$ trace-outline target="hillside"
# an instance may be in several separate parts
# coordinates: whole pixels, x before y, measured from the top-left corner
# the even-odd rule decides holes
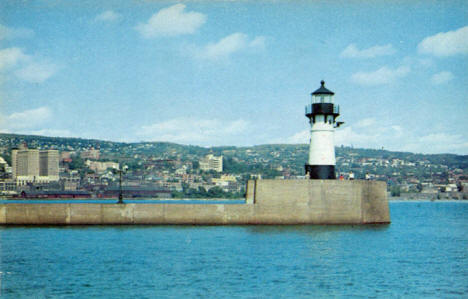
[[[304,166],[308,157],[308,144],[272,144],[243,147],[227,146],[206,148],[198,146],[184,145],[166,142],[145,142],[129,143],[77,138],[62,138],[9,134],[0,134],[0,155],[11,165],[11,149],[26,142],[30,148],[57,149],[69,158],[60,161],[60,173],[62,188],[65,180],[76,180],[78,189],[94,192],[108,188],[115,188],[119,178],[110,169],[98,170],[90,166],[88,159],[82,155],[92,148],[99,149],[99,163],[114,162],[127,165],[129,169],[125,176],[125,183],[132,186],[170,190],[175,197],[239,197],[243,194],[246,181],[251,177],[292,179],[304,177]],[[364,179],[367,175],[373,180],[386,181],[392,194],[398,195],[402,192],[422,192],[434,196],[439,192],[463,190],[468,182],[468,155],[443,154],[431,155],[383,150],[342,147],[336,147],[336,176],[343,176],[346,180],[352,172],[357,179]],[[201,170],[198,163],[207,153],[223,157],[223,173]],[[12,175],[2,171],[1,178],[8,178]]]
[[[4,156],[8,157],[10,149],[24,142],[31,148],[53,148],[62,151],[81,151],[91,148],[100,148],[102,152],[106,153],[114,158],[123,157],[134,154],[161,156],[172,158],[184,158],[198,156],[203,156],[209,153],[217,155],[223,155],[228,158],[257,161],[262,164],[266,161],[270,161],[274,164],[290,163],[289,168],[302,168],[307,158],[308,144],[272,144],[243,147],[230,146],[214,147],[209,148],[165,142],[145,142],[129,143],[77,138],[53,137],[30,135],[8,134],[0,133],[0,150]],[[398,159],[410,162],[427,161],[431,164],[442,164],[452,168],[468,169],[468,155],[442,154],[424,154],[383,150],[342,147],[336,147],[336,157],[353,156],[357,159],[382,159],[387,160]]]

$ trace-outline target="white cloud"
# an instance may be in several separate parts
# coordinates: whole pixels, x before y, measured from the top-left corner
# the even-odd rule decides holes
[[[140,137],[150,140],[159,141],[167,141],[186,144],[194,144],[207,146],[210,145],[223,145],[232,144],[235,138],[246,134],[250,127],[250,123],[242,119],[233,121],[229,121],[214,119],[177,118],[142,127],[136,134]]]
[[[379,45],[375,46],[365,49],[359,50],[356,46],[355,44],[350,44],[342,51],[340,55],[341,57],[352,58],[374,58],[378,56],[383,56],[392,55],[397,52],[396,51],[391,44],[380,46]]]
[[[404,65],[415,69],[416,70],[421,70],[425,71],[426,70],[434,65],[434,58],[432,57],[421,57],[405,56],[401,61],[401,65]]]
[[[404,77],[410,72],[410,68],[406,66],[402,66],[395,69],[392,69],[387,67],[383,67],[375,71],[371,72],[358,72],[352,75],[351,78],[352,81],[358,84],[365,85],[379,85],[388,84],[394,82],[396,79]]]
[[[454,77],[452,73],[448,71],[443,71],[433,75],[431,78],[432,83],[439,85],[447,82],[453,79]]]
[[[447,153],[468,154],[468,140],[461,135],[442,132],[438,132],[420,136],[422,135],[409,128],[405,128],[399,125],[380,123],[375,118],[369,118],[363,120],[352,126],[345,126],[340,128],[335,131],[335,145],[353,146],[359,148],[368,148],[379,149],[383,147],[388,150],[433,154],[440,153]],[[282,142],[297,144],[309,144],[310,134],[309,130],[303,130],[284,140],[275,140],[275,143],[284,143]]]
[[[251,48],[256,49],[261,49],[265,48],[265,44],[266,38],[263,36],[258,36],[253,39],[253,40],[249,42],[248,46]]]
[[[44,61],[36,61],[36,59],[29,55],[25,54],[21,48],[12,47],[12,48],[0,49],[0,72],[12,72],[20,79],[28,82],[37,83],[43,82],[53,75],[59,70],[58,66],[52,63]]]
[[[226,59],[231,55],[237,52],[243,51],[263,49],[265,46],[265,37],[261,36],[256,37],[253,39],[249,39],[247,35],[243,33],[234,33],[227,36],[215,43],[211,43],[201,48],[196,49],[194,52],[194,56],[199,59],[214,60]]]
[[[29,38],[33,36],[34,36],[34,32],[32,30],[25,28],[13,28],[5,26],[1,24],[0,25],[0,40],[6,39],[23,38]]]
[[[351,145],[359,147],[370,147],[369,141],[373,139],[375,140],[375,135],[354,130],[351,126],[348,126],[336,131],[335,136],[335,145]]]
[[[58,129],[50,128],[50,125],[54,118],[53,111],[48,107],[45,106],[34,109],[32,109],[19,112],[15,112],[9,115],[0,115],[0,131],[6,133],[12,133],[34,135],[50,136],[71,137],[77,136],[65,129]]]
[[[376,118],[366,118],[352,126],[346,126],[336,130],[335,137],[335,143],[337,146],[341,145],[354,146],[354,147],[379,149],[383,147],[390,150],[402,150],[401,148],[408,140],[412,140],[412,136],[409,130],[406,130],[399,125],[380,123]],[[423,148],[424,144],[420,147]]]
[[[391,125],[390,127],[393,131],[395,137],[399,137],[402,136],[402,135],[405,131],[404,130],[401,126],[397,125]]]
[[[33,135],[47,136],[56,137],[75,137],[77,136],[70,131],[65,129],[66,130],[60,129],[41,129],[39,130],[29,130],[21,132],[22,134]]]
[[[374,118],[367,118],[360,120],[356,125],[356,127],[361,128],[366,128],[372,126],[376,124],[376,119]]]
[[[418,64],[423,67],[426,68],[430,67],[435,64],[434,63],[432,59],[426,58],[421,58],[423,59],[418,59]]]
[[[0,71],[2,71],[15,66],[19,63],[25,61],[29,60],[30,58],[29,56],[23,53],[22,49],[12,47],[14,48],[9,48],[1,49],[0,52]]]
[[[108,10],[100,14],[95,17],[95,21],[108,22],[116,21],[116,20],[120,19],[121,15],[111,10]]]
[[[355,130],[350,127],[345,127],[337,130],[335,134],[335,145],[353,145],[367,148],[372,146],[369,141],[375,138],[376,134],[372,134],[368,132],[361,132],[364,130]],[[284,139],[275,139],[271,142],[273,143],[302,144],[308,144],[310,141],[310,130],[306,129],[299,132],[291,136]]]
[[[224,134],[232,135],[236,134],[241,134],[245,132],[245,130],[247,130],[249,126],[249,122],[242,119],[238,119],[238,120],[227,122],[225,127],[224,130]],[[223,121],[222,125],[224,123]]]
[[[25,81],[35,83],[41,83],[43,82],[55,74],[59,69],[57,65],[50,63],[42,62],[40,63],[31,63],[15,72],[15,75],[19,78]]]
[[[283,142],[280,140],[274,140],[273,144],[274,143],[279,143],[298,144],[304,144],[309,142],[310,136],[310,130],[303,130],[287,138],[286,138],[285,142]]]
[[[39,127],[48,126],[51,122],[54,116],[48,107],[40,107],[40,108],[28,110],[21,112],[12,113],[11,115],[5,116],[0,115],[0,132],[5,133],[10,133],[32,135],[59,137],[76,137],[77,135],[66,129],[41,128]]]
[[[418,52],[426,54],[431,54],[437,56],[450,56],[458,54],[468,54],[468,26],[465,26],[454,31],[444,32],[439,33],[435,35],[427,37],[420,42],[418,46]]]
[[[382,135],[396,132],[400,133],[402,129],[398,126],[389,126],[390,128],[383,129],[380,125],[376,125],[378,121],[374,118],[365,118],[357,123],[354,129],[349,126],[341,127],[335,131],[335,144],[338,145],[352,145],[350,144],[359,145],[363,147],[369,147],[373,140],[377,137]],[[305,129],[283,140],[275,139],[273,143],[308,144],[310,140],[310,129]]]
[[[205,23],[206,17],[204,14],[196,12],[185,12],[186,5],[180,3],[160,10],[151,16],[148,22],[139,24],[134,28],[145,38],[151,38],[159,36],[175,36],[185,34],[192,34],[201,26]]]
[[[2,125],[2,129],[9,131],[12,131],[26,129],[31,129],[50,121],[53,115],[51,111],[48,107],[41,107],[35,109],[27,110],[20,112],[16,112],[4,117],[1,116],[0,123]]]
[[[439,133],[435,133],[423,136],[416,136],[410,139],[408,143],[403,146],[402,150],[406,151],[427,153],[431,154],[442,153],[447,153],[468,154],[468,141],[461,135],[441,132]]]

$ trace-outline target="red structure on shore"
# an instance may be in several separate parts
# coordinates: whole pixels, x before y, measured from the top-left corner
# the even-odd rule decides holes
[[[91,198],[91,193],[84,191],[23,191],[18,195],[14,197],[26,199],[38,198],[47,199],[55,199],[60,198],[58,199],[65,198],[63,199],[76,198]]]

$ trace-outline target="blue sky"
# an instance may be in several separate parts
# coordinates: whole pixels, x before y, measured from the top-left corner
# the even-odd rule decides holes
[[[336,132],[336,145],[430,153],[468,153],[468,1],[207,1],[71,1],[53,0],[21,1],[5,0],[0,3],[0,132],[93,138],[117,141],[165,141],[206,146],[219,145],[248,145],[274,143],[308,143],[309,127],[303,108],[310,100],[310,95],[325,79],[327,87],[336,93],[335,100],[341,107],[341,119],[346,124]]]

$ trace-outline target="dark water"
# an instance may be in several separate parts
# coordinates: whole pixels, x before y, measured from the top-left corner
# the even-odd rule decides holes
[[[392,224],[380,226],[158,226],[6,227],[0,227],[0,266],[1,296],[5,298],[97,298],[174,298],[195,297],[228,298],[238,297],[249,298],[373,297],[468,298],[468,202],[392,202],[391,206]]]

